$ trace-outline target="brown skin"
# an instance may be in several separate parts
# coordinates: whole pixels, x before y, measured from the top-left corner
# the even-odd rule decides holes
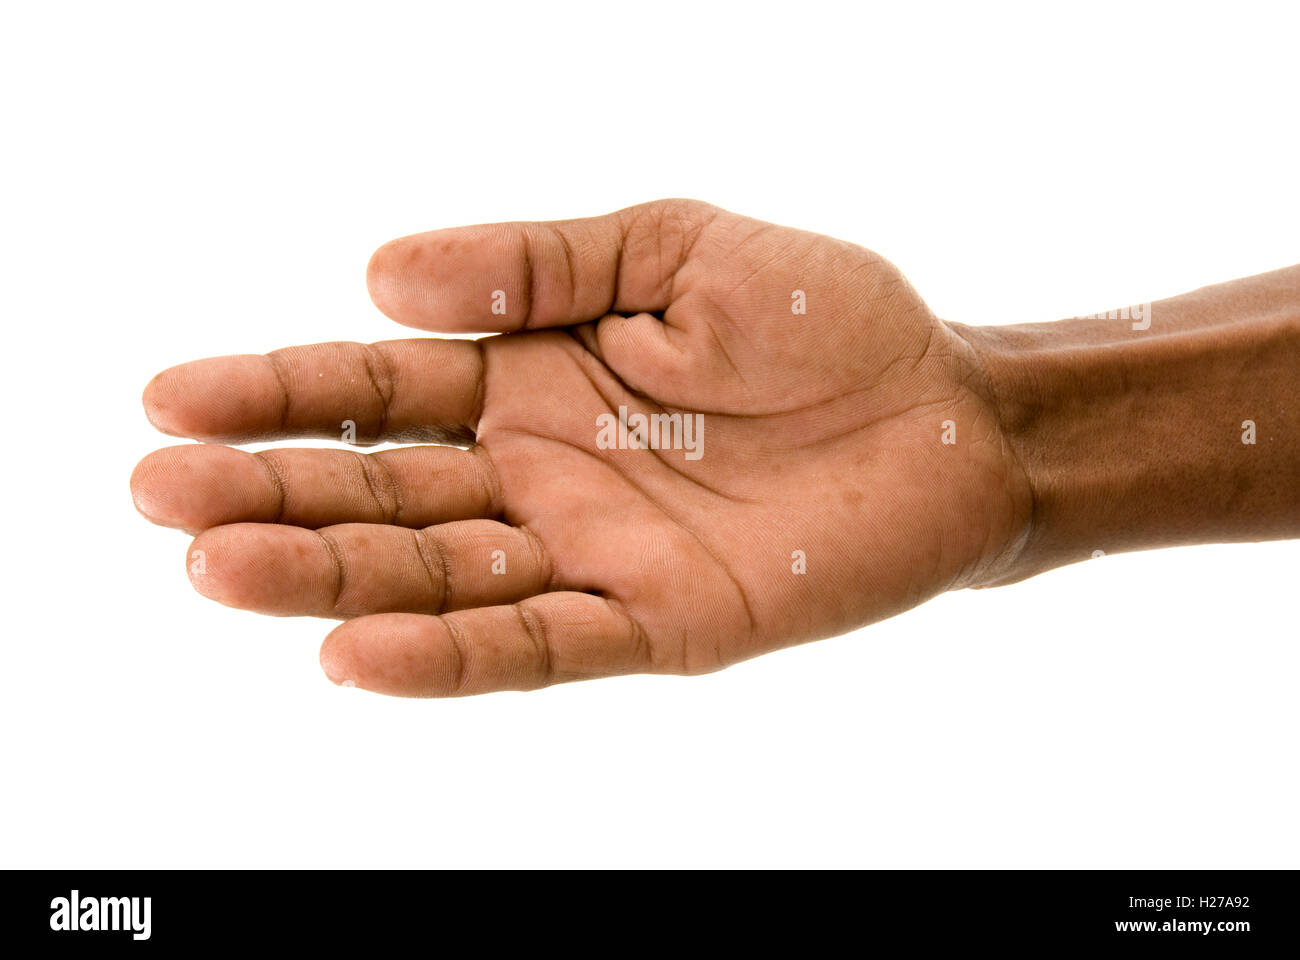
[[[210,442],[162,449],[144,458],[131,479],[136,505],[152,521],[198,533],[187,558],[196,589],[221,603],[267,613],[347,618],[325,641],[320,660],[330,679],[397,696],[459,696],[633,672],[701,673],[795,643],[835,635],[895,614],[948,589],[1005,582],[1091,555],[1167,542],[1300,535],[1292,491],[1297,472],[1295,376],[1300,272],[1279,272],[1244,320],[1231,309],[1245,294],[1222,294],[1230,329],[1192,323],[1186,343],[1162,331],[1162,308],[1176,327],[1178,300],[1156,304],[1147,341],[1113,320],[982,330],[938,321],[894,266],[864,248],[676,199],[587,220],[464,227],[407,237],[382,247],[370,262],[369,287],[378,306],[401,324],[448,333],[503,332],[481,341],[430,339],[327,344],[195,362],[160,373],[144,393],[148,417],[163,432]],[[623,405],[633,412],[703,413],[703,456],[691,461],[683,450],[599,450],[597,417]],[[338,439],[350,419],[359,441],[458,442],[378,452],[284,449],[255,454],[212,444],[308,436]],[[1178,445],[1178,425],[1239,422],[1255,414],[1260,442],[1242,453],[1237,431],[1152,459],[1152,444]],[[1233,496],[1232,518],[1223,521],[1181,486],[1208,476],[1214,497]],[[1267,368],[1248,391],[1242,388],[1245,361]],[[1148,352],[1119,359],[1121,340]],[[807,313],[793,313],[794,291],[804,291]],[[956,444],[941,443],[946,420],[955,424]],[[1115,456],[1129,458],[1121,479],[1112,477]],[[505,314],[492,312],[496,291],[505,291]],[[1248,325],[1273,346],[1263,351]]]

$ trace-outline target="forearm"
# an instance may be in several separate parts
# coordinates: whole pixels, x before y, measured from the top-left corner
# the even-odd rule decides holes
[[[980,356],[1005,437],[1028,477],[1035,501],[1025,538],[996,581],[1012,581],[1094,554],[1192,543],[1259,540],[1300,537],[1300,269],[1291,268],[1205,288],[1149,305],[1149,327],[1128,318],[1075,319],[1043,324],[977,328],[953,325]]]

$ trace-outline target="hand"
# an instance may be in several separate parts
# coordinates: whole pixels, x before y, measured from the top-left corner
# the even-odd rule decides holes
[[[352,420],[359,440],[442,442],[367,454],[341,449],[284,449],[252,454],[216,444],[169,447],[145,457],[131,480],[136,505],[152,521],[199,533],[186,557],[196,589],[221,603],[266,613],[348,618],[326,638],[320,660],[330,679],[393,695],[452,696],[634,672],[701,673],[798,642],[835,635],[902,611],[942,591],[997,580],[1027,534],[1031,500],[1028,483],[1002,436],[979,361],[966,340],[933,316],[895,267],[866,249],[686,201],[660,201],[589,220],[466,227],[406,237],[380,248],[368,268],[371,293],[381,310],[404,325],[451,333],[500,331],[485,340],[411,339],[367,345],[336,343],[194,362],[159,374],[144,393],[147,415],[164,433],[226,443],[308,436],[339,438]],[[635,429],[638,414],[676,414],[650,450],[600,417],[623,409]]]

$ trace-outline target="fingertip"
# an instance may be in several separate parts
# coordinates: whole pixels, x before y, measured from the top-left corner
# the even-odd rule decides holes
[[[258,517],[263,502],[255,494],[265,477],[262,468],[246,453],[229,447],[203,444],[182,444],[159,449],[149,454],[138,463],[131,476],[131,488],[134,504],[141,515],[155,524],[196,533],[223,524],[241,520],[272,519],[271,515]]]
[[[234,437],[270,435],[278,429],[283,417],[285,398],[283,388],[268,367],[266,358],[253,355],[238,355],[203,359],[172,367],[155,376],[145,388],[143,399],[146,416],[155,428],[171,436],[211,440]]]
[[[505,332],[519,329],[533,302],[528,279],[535,268],[526,256],[524,238],[517,225],[491,224],[431,231],[399,238],[381,246],[372,256],[367,268],[367,285],[373,302],[386,316],[405,326],[446,333]]]
[[[201,533],[192,543],[187,557],[188,571],[192,585],[204,597],[234,608],[281,616],[301,614],[305,600],[325,589],[313,579],[312,553],[323,549],[316,534],[309,531],[254,523],[235,523],[214,527]]]
[[[319,658],[322,669],[331,681],[342,686],[352,686],[391,696],[414,697],[432,697],[455,695],[454,679],[458,671],[455,652],[441,642],[444,632],[437,618],[418,614],[384,613],[360,617],[343,623],[328,634],[322,644]]]
[[[384,244],[373,253],[367,265],[366,279],[369,295],[378,309],[391,319],[406,326],[422,328],[420,312],[412,307],[413,285],[418,275],[421,250],[414,237],[403,237]]]
[[[356,687],[355,672],[351,665],[349,637],[343,631],[349,625],[345,623],[329,633],[322,643],[319,654],[319,663],[327,678],[335,685],[349,687]]]
[[[168,461],[174,446],[154,451],[141,459],[131,473],[130,488],[134,506],[144,518],[157,525],[186,530],[175,497],[176,489],[164,480],[168,470]]]
[[[181,395],[177,373],[180,367],[172,367],[154,376],[145,387],[142,396],[142,404],[147,418],[153,427],[163,433],[173,436],[186,436],[172,425],[177,418],[177,406]]]
[[[213,535],[211,531],[204,531],[193,539],[186,553],[186,564],[187,574],[194,589],[204,597],[224,604],[234,606],[227,598],[229,591],[218,574],[220,555],[220,540]]]

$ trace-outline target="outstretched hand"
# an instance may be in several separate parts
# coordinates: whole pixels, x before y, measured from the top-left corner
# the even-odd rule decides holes
[[[700,673],[794,643],[835,635],[901,611],[945,590],[995,581],[1026,534],[1031,500],[1027,481],[1001,433],[980,362],[965,340],[933,315],[893,265],[857,245],[745,218],[696,201],[654,202],[595,219],[451,228],[392,241],[371,259],[368,284],[376,304],[399,324],[446,333],[497,332],[487,339],[403,339],[372,344],[332,343],[186,363],[158,375],[144,393],[147,415],[162,432],[208,442],[164,448],[144,458],[131,479],[136,505],[151,521],[197,533],[186,560],[196,589],[221,603],[264,613],[344,618],[322,646],[321,662],[330,679],[388,694],[448,697],[635,672]],[[225,444],[295,437],[344,438],[352,423],[357,443],[413,443],[380,452],[291,448],[250,453]]]

